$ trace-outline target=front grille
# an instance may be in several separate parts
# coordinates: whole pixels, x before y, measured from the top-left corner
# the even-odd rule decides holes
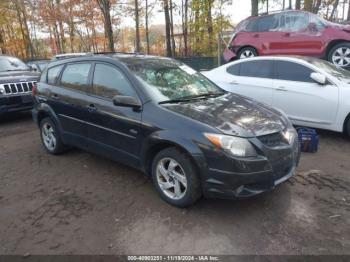
[[[282,133],[283,132],[277,132],[279,133],[274,133],[257,137],[263,144],[269,147],[275,147],[288,145],[288,144]]]
[[[1,90],[3,94],[8,95],[14,94],[29,93],[32,91],[33,85],[37,82],[35,81],[30,81],[28,82],[10,83],[0,84],[0,92],[1,94]]]

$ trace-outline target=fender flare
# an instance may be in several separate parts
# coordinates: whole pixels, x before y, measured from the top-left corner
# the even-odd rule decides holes
[[[164,148],[173,146],[188,154],[198,169],[200,175],[206,168],[206,163],[204,155],[197,143],[188,137],[180,135],[178,132],[166,130],[161,130],[153,133],[146,138],[141,147],[141,162],[145,173],[148,174],[151,166],[154,155]]]

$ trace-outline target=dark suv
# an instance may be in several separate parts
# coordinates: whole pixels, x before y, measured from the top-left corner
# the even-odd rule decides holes
[[[172,59],[148,56],[119,54],[89,56],[59,60],[51,63],[43,73],[35,91],[35,107],[33,111],[33,119],[38,123],[43,144],[49,153],[56,154],[63,152],[66,146],[75,146],[116,160],[138,169],[152,176],[156,188],[163,199],[172,204],[181,207],[191,205],[202,195],[209,197],[248,197],[271,189],[293,175],[299,159],[299,147],[294,128],[284,114],[250,99],[226,92],[189,67]]]
[[[33,105],[32,89],[39,77],[39,73],[31,71],[31,68],[19,59],[11,56],[7,56],[1,55],[0,58],[0,115],[5,113],[19,111],[28,110],[32,109]]]

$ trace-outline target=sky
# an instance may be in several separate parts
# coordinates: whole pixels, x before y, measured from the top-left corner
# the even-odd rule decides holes
[[[232,5],[223,12],[230,17],[232,24],[237,24],[244,19],[250,16],[251,12],[251,0],[232,0]],[[156,10],[161,10],[161,6],[159,6],[152,14],[150,18],[150,25],[155,25],[164,24],[164,12],[157,12]],[[282,0],[276,0],[274,1],[270,1],[270,6],[269,11],[278,10],[282,10]],[[134,24],[133,17],[129,17],[122,20],[122,26],[129,26]],[[176,15],[175,24],[181,24],[181,17]],[[266,12],[266,7],[261,5],[260,4],[260,8],[259,12]],[[292,4],[294,5],[295,0],[292,0]],[[175,2],[182,2],[179,0],[175,0]],[[286,4],[289,0],[285,0]],[[143,0],[140,4],[142,5]]]

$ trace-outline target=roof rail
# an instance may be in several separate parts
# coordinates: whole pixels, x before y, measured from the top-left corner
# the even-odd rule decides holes
[[[269,15],[272,14],[279,13],[287,11],[297,11],[292,8],[286,8],[281,10],[277,10],[261,13],[257,16]]]
[[[63,54],[58,54],[53,57],[52,60],[56,60],[65,59],[76,57],[83,56],[90,56],[94,54],[90,53],[65,53]]]
[[[107,54],[105,55],[110,54],[122,54],[137,55],[144,55],[144,53],[140,52],[128,52],[112,51],[107,51],[105,52],[95,52],[92,54],[98,54],[96,55],[101,54],[99,55]]]

